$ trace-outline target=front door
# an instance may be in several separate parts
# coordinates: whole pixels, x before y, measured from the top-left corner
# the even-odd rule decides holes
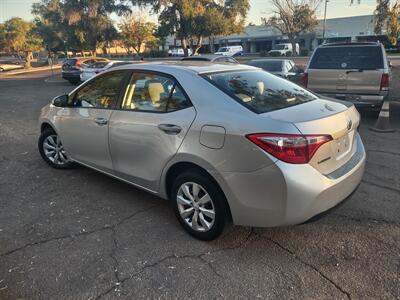
[[[57,117],[57,127],[67,153],[71,158],[79,162],[104,170],[112,170],[112,165],[108,142],[108,128],[110,119],[117,101],[126,72],[122,71],[118,71],[105,74],[85,84],[70,96],[69,105],[72,107],[64,108]]]
[[[119,108],[112,114],[109,127],[110,150],[116,175],[139,185],[152,191],[157,191],[160,177],[163,169],[167,162],[175,155],[196,115],[195,110],[183,90],[175,80],[167,75],[139,72],[134,72],[128,84],[122,101]]]

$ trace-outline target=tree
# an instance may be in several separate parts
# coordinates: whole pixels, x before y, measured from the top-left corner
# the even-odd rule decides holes
[[[25,58],[26,62],[25,67],[27,68],[31,67],[32,52],[40,50],[42,41],[40,37],[35,33],[35,26],[32,22],[28,22],[18,17],[14,17],[6,21],[2,26],[0,36],[4,36],[4,42],[1,42],[2,50],[7,52],[14,53],[20,56],[22,53]]]
[[[116,0],[42,0],[32,6],[32,13],[37,16],[36,22],[41,30],[40,32],[44,35],[48,45],[50,41],[58,41],[57,45],[67,46],[71,49],[79,50],[83,53],[83,50],[89,50],[94,54],[97,47],[103,46],[109,42],[111,38],[115,38],[116,30],[110,17],[111,13],[116,13],[120,15],[130,10],[129,7]]]
[[[249,0],[223,0],[219,1],[209,0],[131,0],[132,4],[141,6],[148,5],[152,6],[153,12],[159,14],[159,23],[158,36],[174,35],[181,40],[181,45],[184,50],[186,56],[188,53],[188,43],[190,43],[195,53],[200,49],[204,38],[216,35],[237,33],[243,30],[245,18],[249,9]]]
[[[374,30],[375,34],[381,34],[383,28],[386,24],[389,15],[390,9],[390,0],[377,0],[377,4],[376,8],[374,12]]]
[[[389,9],[387,24],[387,32],[388,38],[390,42],[393,46],[397,46],[398,42],[398,40],[400,37],[400,24],[399,20],[400,10],[400,3],[396,2],[390,10]]]
[[[156,24],[153,23],[146,20],[146,17],[140,13],[126,15],[119,24],[120,35],[125,46],[127,47],[128,51],[132,48],[138,54],[139,54],[143,45],[148,45],[156,42],[156,38],[154,34],[156,29]]]
[[[301,34],[310,31],[315,28],[318,24],[316,13],[318,7],[319,1],[315,0],[271,0],[271,3],[274,8],[273,11],[273,16],[268,19],[264,18],[262,19],[266,25],[271,26],[280,32],[282,35],[286,35],[292,45],[292,55],[296,56],[296,41],[300,33]]]

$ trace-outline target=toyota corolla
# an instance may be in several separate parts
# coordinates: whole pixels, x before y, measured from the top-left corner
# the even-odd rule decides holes
[[[251,66],[197,62],[176,62],[135,65],[125,65],[98,75],[66,95],[59,96],[42,109],[40,120],[41,133],[38,144],[41,156],[50,166],[60,169],[68,168],[77,163],[94,169],[134,185],[170,201],[183,228],[196,238],[207,240],[214,239],[222,233],[225,224],[231,220],[237,225],[267,227],[297,224],[333,207],[349,196],[359,186],[364,170],[366,155],[358,130],[360,115],[352,104],[322,98],[288,81]]]

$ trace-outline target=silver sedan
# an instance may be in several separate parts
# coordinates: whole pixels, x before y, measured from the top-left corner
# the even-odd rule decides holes
[[[178,220],[192,236],[205,240],[214,239],[222,233],[225,224],[231,220],[238,225],[265,227],[297,224],[333,207],[349,196],[358,186],[363,175],[366,157],[364,148],[358,132],[360,117],[354,106],[348,103],[324,99],[294,84],[254,67],[241,65],[200,62],[176,62],[122,66],[98,75],[66,95],[59,96],[41,110],[39,150],[44,160],[52,167],[64,169],[77,163],[94,169],[144,189],[172,202]]]

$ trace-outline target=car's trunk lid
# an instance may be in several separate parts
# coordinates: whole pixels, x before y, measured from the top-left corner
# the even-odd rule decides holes
[[[319,99],[310,102],[269,113],[269,116],[274,119],[293,123],[303,135],[330,135],[333,140],[324,144],[319,148],[310,161],[309,164],[322,173],[326,175],[334,171],[346,163],[356,151],[355,137],[360,120],[359,114],[354,106],[350,106],[345,103],[329,101],[327,100]]]

